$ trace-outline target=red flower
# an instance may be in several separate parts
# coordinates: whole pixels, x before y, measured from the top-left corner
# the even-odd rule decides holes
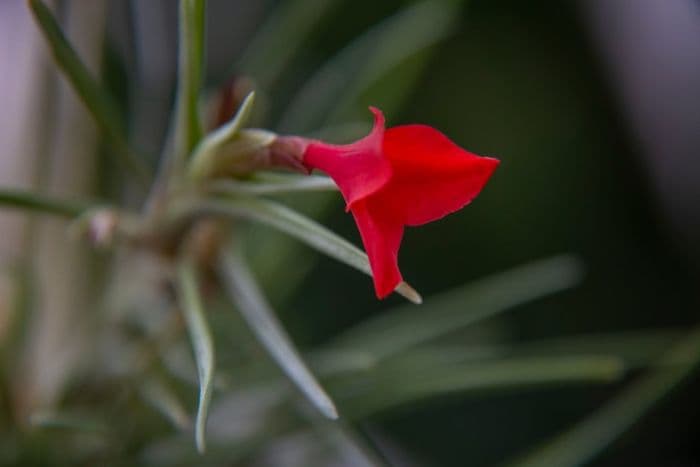
[[[382,111],[370,107],[375,117],[374,128],[368,136],[349,145],[332,145],[317,141],[310,142],[303,153],[303,164],[310,169],[319,169],[327,173],[337,184],[347,204],[347,210],[352,212],[368,255],[377,296],[382,299],[392,292],[402,280],[398,265],[398,251],[405,226],[415,226],[436,220],[469,204],[481,190],[499,163],[496,159],[477,156],[460,148],[438,131],[426,125],[404,125],[385,130],[385,123]]]

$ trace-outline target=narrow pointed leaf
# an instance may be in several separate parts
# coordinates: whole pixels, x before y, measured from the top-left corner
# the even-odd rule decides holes
[[[20,190],[0,189],[0,208],[16,209],[56,215],[68,217],[77,217],[92,208],[88,203],[62,200],[43,196],[41,194],[28,192]]]
[[[196,179],[204,175],[209,165],[215,161],[211,160],[226,143],[230,142],[237,136],[239,132],[248,121],[254,104],[255,93],[251,91],[241,104],[237,112],[230,121],[205,137],[198,145],[193,154],[189,169],[191,176]]]
[[[283,132],[301,132],[313,130],[327,123],[328,117],[332,114],[337,117],[344,113],[349,105],[356,102],[358,96],[406,60],[440,41],[449,33],[454,23],[454,6],[447,2],[425,0],[406,7],[361,35],[323,65],[305,84],[292,100],[280,122],[279,127]],[[384,110],[392,110],[383,105]]]
[[[180,304],[192,343],[198,371],[200,389],[199,394],[199,402],[195,425],[195,437],[197,448],[201,453],[206,449],[205,435],[206,423],[209,405],[212,395],[215,360],[212,336],[206,319],[194,265],[185,260],[178,265],[178,284]]]
[[[179,430],[184,430],[188,428],[191,422],[184,407],[175,393],[161,381],[156,378],[151,378],[142,385],[140,389],[140,393],[143,399],[156,410],[176,428]]]
[[[61,429],[65,430],[107,434],[110,431],[108,426],[101,420],[99,420],[85,414],[78,413],[51,411],[38,411],[31,414],[29,418],[29,424],[32,426],[47,429]]]
[[[200,89],[203,81],[205,34],[205,16],[206,0],[179,0],[177,82],[174,111],[169,126],[167,138],[160,157],[157,173],[146,204],[146,211],[153,211],[164,204],[164,197],[172,190],[175,183],[181,183],[187,169],[186,162],[200,140],[203,132],[199,111]]]
[[[29,0],[29,6],[43,34],[50,46],[53,57],[75,91],[113,147],[117,163],[129,170],[144,183],[148,178],[148,171],[143,162],[128,145],[125,128],[120,120],[118,108],[112,96],[107,93],[96,81],[68,41],[50,9],[40,0]]]
[[[477,352],[494,355],[546,355],[599,353],[614,355],[624,359],[628,368],[644,368],[658,363],[658,355],[680,340],[685,332],[678,329],[653,329],[648,330],[561,336],[541,339],[513,344],[503,344],[492,346],[477,346],[472,349]]]
[[[496,391],[512,391],[530,387],[542,387],[565,384],[611,383],[620,379],[624,374],[624,362],[616,357],[593,355],[566,356],[568,355],[500,359],[480,362],[455,362],[449,353],[447,360],[442,360],[439,354],[434,351],[422,356],[417,352],[407,353],[405,357],[379,365],[368,372],[350,375],[335,379],[332,388],[352,416],[362,418],[409,403],[451,394],[492,394]],[[565,465],[556,463],[539,465]]]
[[[529,467],[548,466],[577,467],[587,465],[645,415],[663,398],[700,367],[700,329],[695,329],[663,355],[648,375],[622,391],[618,396],[568,431],[564,432],[524,457],[508,464],[512,467]]]
[[[429,61],[431,48],[444,40],[456,29],[460,1],[447,2],[439,0],[429,0],[409,5],[397,14],[381,34],[380,38],[363,65],[362,70],[334,105],[330,114],[327,118],[330,122],[343,122],[355,111],[359,111],[361,116],[366,110],[365,103],[369,101],[381,106],[387,112],[393,111],[412,93]]]
[[[252,75],[257,83],[264,88],[271,86],[275,80],[284,75],[282,72],[318,24],[341,2],[337,0],[292,0],[279,3],[253,38],[236,69]]]
[[[198,204],[196,208],[213,213],[251,219],[279,230],[300,240],[315,249],[368,275],[372,274],[367,255],[361,250],[346,240],[312,220],[280,204],[267,200],[241,197],[228,200],[215,200],[209,199]],[[395,291],[415,303],[421,303],[421,297],[411,288],[401,283]]]
[[[354,467],[376,467],[391,466],[391,464],[384,455],[368,437],[363,432],[344,420],[330,421],[319,422],[314,424],[317,430],[325,436],[334,446],[346,465],[350,465]]]
[[[271,174],[263,174],[261,173],[248,180],[222,180],[213,182],[210,186],[209,191],[218,195],[227,195],[231,196],[240,195],[270,195],[299,192],[318,191],[338,191],[337,185],[329,177],[321,176],[306,176]]]
[[[178,71],[174,129],[174,162],[176,170],[180,169],[191,152],[200,140],[202,133],[202,127],[198,107],[203,76],[205,27],[205,0],[180,0],[179,13],[178,56]]]
[[[335,342],[336,346],[362,349],[370,352],[377,357],[384,357],[398,353],[408,348],[442,336],[503,312],[523,303],[570,288],[579,282],[582,274],[579,262],[570,256],[564,255],[528,264],[478,281],[431,298],[430,303],[418,310],[413,307],[400,307],[364,322],[339,337]]]
[[[224,254],[221,264],[221,270],[226,279],[226,283],[230,297],[254,333],[273,359],[287,376],[322,414],[331,419],[338,418],[337,411],[333,402],[310,371],[289,337],[262,294],[249,271],[240,251],[236,250]]]

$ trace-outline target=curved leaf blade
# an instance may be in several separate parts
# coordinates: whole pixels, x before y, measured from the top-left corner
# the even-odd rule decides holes
[[[205,433],[208,410],[212,395],[215,361],[213,339],[206,319],[202,301],[198,287],[198,281],[194,265],[187,260],[183,260],[178,266],[177,275],[177,280],[180,303],[183,314],[192,343],[198,371],[200,388],[198,409],[195,424],[195,437],[197,448],[200,452],[204,452],[206,448]]]

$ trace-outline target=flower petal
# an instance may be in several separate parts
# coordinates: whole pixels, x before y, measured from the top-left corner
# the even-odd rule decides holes
[[[381,299],[392,293],[398,284],[403,280],[398,267],[398,252],[403,234],[403,227],[400,222],[396,222],[390,217],[385,216],[381,209],[377,211],[377,207],[370,199],[360,201],[354,204],[351,211],[354,217],[370,262],[375,290],[377,297]]]
[[[373,130],[365,137],[351,144],[345,145],[334,145],[316,141],[311,142],[306,149],[303,163],[310,169],[319,169],[327,173],[337,184],[347,204],[348,211],[354,203],[374,193],[387,183],[391,176],[391,166],[382,153],[383,141],[385,130],[384,116],[377,108],[370,108],[374,114],[375,120]]]
[[[424,125],[406,125],[392,128],[386,131],[384,141],[384,154],[392,166],[392,176],[390,182],[372,198],[385,211],[400,219],[404,224],[413,226],[423,224],[440,218],[461,208],[470,203],[482,189],[500,162],[496,159],[478,156],[460,148],[439,131]]]

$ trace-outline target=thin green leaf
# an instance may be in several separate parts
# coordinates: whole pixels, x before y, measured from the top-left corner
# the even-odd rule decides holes
[[[283,71],[295,54],[301,47],[316,25],[320,23],[340,2],[339,0],[293,0],[280,3],[257,32],[236,68],[252,75],[257,83],[263,88],[269,88],[275,80],[283,75]]]
[[[654,329],[652,330],[619,332],[555,337],[509,345],[492,346],[490,350],[492,355],[558,355],[565,354],[569,355],[598,353],[617,356],[623,359],[628,367],[637,368],[658,364],[658,355],[678,341],[686,332],[670,329]],[[484,353],[489,353],[489,347],[480,346],[472,349],[475,353],[480,351]]]
[[[198,108],[203,75],[205,28],[205,0],[180,0],[179,9],[178,62],[178,74],[175,111],[174,144],[174,163],[176,171],[180,169],[201,138],[202,134],[202,126]]]
[[[198,287],[198,281],[194,265],[187,260],[183,260],[178,266],[178,286],[180,303],[192,343],[198,371],[200,388],[199,397],[199,404],[195,424],[195,436],[197,448],[200,452],[204,452],[206,447],[205,432],[208,409],[212,394],[215,362],[213,342],[210,329],[206,319],[202,301]]]
[[[50,46],[55,60],[82,101],[114,148],[114,154],[117,159],[117,163],[134,173],[143,182],[148,180],[148,170],[142,161],[133,151],[128,144],[125,130],[120,120],[117,106],[114,100],[98,83],[92,76],[68,41],[51,11],[41,0],[29,0],[29,6],[43,34]]]
[[[330,60],[315,74],[306,83],[293,99],[282,118],[279,125],[282,131],[289,132],[310,131],[323,125],[331,113],[338,119],[357,98],[361,94],[380,79],[411,57],[442,40],[451,31],[454,24],[455,8],[453,4],[442,1],[426,0],[409,6],[361,35]]]
[[[209,147],[213,147],[220,146],[230,141],[236,137],[238,133],[249,121],[255,101],[255,92],[251,91],[245,98],[240,105],[236,113],[231,120],[211,134],[207,136],[206,143]]]
[[[228,143],[234,141],[239,134],[241,129],[247,124],[252,110],[255,99],[255,92],[252,92],[247,95],[234,116],[230,121],[202,139],[194,151],[189,167],[189,174],[192,179],[198,180],[207,175],[212,166],[216,163],[216,157]]]
[[[329,385],[352,417],[364,418],[381,411],[391,409],[408,403],[449,394],[477,394],[519,390],[523,388],[566,384],[595,383],[608,383],[618,380],[624,373],[624,364],[619,358],[603,356],[554,356],[502,359],[485,362],[464,362],[442,361],[437,353],[431,352],[428,358],[420,358],[420,354],[410,353],[404,358],[383,364],[368,372],[354,374],[330,381]],[[554,463],[545,463],[537,465],[565,465]]]
[[[318,410],[325,416],[331,419],[336,419],[338,415],[334,404],[309,370],[259,289],[245,263],[241,252],[236,249],[234,251],[225,253],[220,264],[222,272],[226,279],[226,283],[230,297],[259,340],[280,368]]]
[[[77,413],[50,411],[38,411],[31,414],[29,418],[30,425],[35,427],[47,429],[62,429],[66,430],[105,434],[109,432],[108,426],[103,422],[85,414]]]
[[[140,388],[140,393],[143,399],[173,425],[177,430],[186,430],[190,425],[191,421],[184,407],[175,393],[161,381],[155,377],[146,381]]]
[[[186,161],[201,139],[203,131],[199,111],[200,90],[203,80],[206,0],[180,0],[179,7],[177,87],[175,101],[175,108],[168,134],[160,159],[156,179],[150,190],[146,204],[146,211],[158,209],[165,204],[164,198],[174,187],[174,183],[182,179],[186,168]]]
[[[0,207],[30,211],[69,217],[77,217],[93,207],[87,203],[62,200],[48,197],[35,193],[17,190],[0,189]]]
[[[366,274],[372,275],[367,255],[358,248],[314,221],[280,204],[268,200],[240,197],[227,200],[219,200],[207,199],[196,205],[196,209],[213,213],[251,219],[279,230],[302,241],[313,248]],[[396,291],[414,303],[421,303],[421,296],[407,284],[402,283],[397,287]]]
[[[524,457],[507,465],[514,467],[530,467],[549,466],[574,467],[586,465],[623,434],[654,407],[657,403],[679,385],[700,366],[700,329],[695,329],[660,358],[654,369],[640,381],[631,385],[610,402],[571,429],[564,432]]]
[[[247,180],[223,180],[215,181],[209,185],[209,191],[214,194],[226,196],[253,195],[269,195],[299,192],[318,191],[336,191],[339,189],[333,180],[328,177],[322,176],[304,176],[260,173]]]
[[[444,365],[459,363],[489,364],[500,359],[525,358],[539,359],[553,355],[573,357],[602,355],[617,359],[625,364],[625,369],[634,369],[645,368],[659,364],[655,357],[683,335],[679,330],[664,330],[571,336],[518,343],[489,345],[477,344],[433,343],[404,351],[388,358],[393,362],[399,359],[412,363],[421,362]],[[378,355],[373,354],[369,348],[339,347],[333,345],[304,355],[310,367],[321,380],[369,371],[373,371],[388,360]],[[238,367],[237,382],[243,384],[247,381],[256,381],[273,376],[258,362],[252,362],[249,366]],[[673,364],[686,364],[683,360]]]
[[[334,421],[321,421],[314,423],[318,432],[323,434],[334,446],[346,464],[355,467],[390,467],[391,465],[383,454],[361,430],[354,427],[346,421],[342,420]]]
[[[418,310],[414,307],[400,307],[364,322],[342,335],[335,342],[336,346],[363,349],[380,358],[398,353],[408,348],[452,332],[503,312],[523,303],[567,289],[578,283],[581,277],[581,266],[574,257],[563,255],[525,265],[475,282],[431,298],[430,303]]]

